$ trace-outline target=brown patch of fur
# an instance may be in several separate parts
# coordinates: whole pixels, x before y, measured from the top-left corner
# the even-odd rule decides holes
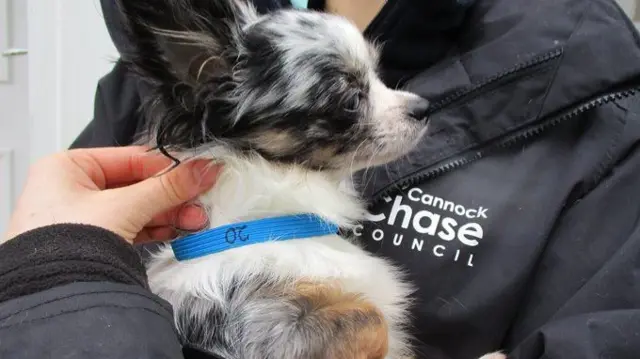
[[[330,341],[326,350],[326,359],[383,359],[388,351],[388,327],[383,315],[379,309],[365,299],[358,293],[345,293],[339,286],[332,283],[299,282],[294,289],[295,296],[308,302],[310,306],[310,314],[321,328],[330,332]]]
[[[299,144],[299,140],[289,132],[285,130],[266,130],[268,131],[261,132],[257,135],[252,140],[256,147],[269,153],[280,153],[287,152],[291,148],[296,148]]]
[[[329,146],[317,149],[311,155],[309,160],[309,164],[313,167],[326,167],[332,160],[336,158],[336,154],[337,150],[335,145],[329,145]]]

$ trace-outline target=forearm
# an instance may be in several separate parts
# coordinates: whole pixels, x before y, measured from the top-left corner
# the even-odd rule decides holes
[[[90,226],[66,224],[46,227],[25,233],[0,246],[0,302],[46,290],[54,287],[76,282],[111,282],[146,287],[146,275],[139,256],[130,245],[116,235],[103,229]]]

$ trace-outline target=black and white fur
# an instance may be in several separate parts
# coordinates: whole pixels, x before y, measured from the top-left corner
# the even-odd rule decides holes
[[[143,109],[150,124],[144,141],[180,159],[207,158],[225,165],[216,186],[199,200],[210,212],[210,227],[285,214],[314,213],[347,229],[366,217],[366,211],[348,179],[354,171],[395,160],[410,151],[426,131],[427,101],[412,93],[388,89],[377,76],[377,48],[364,39],[358,29],[342,17],[307,11],[284,10],[261,16],[248,2],[239,0],[167,0],[151,2],[119,0],[133,44],[122,60],[153,89]],[[332,236],[252,245],[185,262],[177,262],[168,246],[155,255],[147,267],[152,290],[173,305],[180,334],[186,343],[224,359],[334,358],[332,347],[346,331],[352,334],[373,318],[362,315],[331,321],[305,297],[296,296],[297,282],[330,283],[345,293],[354,293],[379,309],[387,329],[386,347],[361,358],[413,358],[406,329],[411,286],[404,281],[399,270],[386,261],[369,254],[349,239]]]

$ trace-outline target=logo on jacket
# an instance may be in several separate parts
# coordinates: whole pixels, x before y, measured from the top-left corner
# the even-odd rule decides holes
[[[461,263],[469,267],[473,267],[474,251],[482,242],[484,232],[481,221],[488,219],[488,209],[482,206],[469,207],[429,194],[418,188],[411,188],[402,195],[398,195],[394,198],[388,197],[383,200],[393,204],[382,213],[372,214],[367,218],[370,222],[383,224],[383,226],[373,226],[368,236],[375,242],[391,241],[392,245],[414,251],[430,253],[434,257]],[[362,236],[365,226],[360,226],[353,232],[357,236]]]

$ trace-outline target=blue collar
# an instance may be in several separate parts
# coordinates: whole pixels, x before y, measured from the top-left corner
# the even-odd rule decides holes
[[[301,214],[261,219],[252,221],[226,225],[183,237],[172,242],[171,245],[175,256],[178,261],[183,261],[221,252],[227,250],[244,246],[272,241],[281,241],[337,234],[338,226],[327,222],[315,215],[307,214]]]

